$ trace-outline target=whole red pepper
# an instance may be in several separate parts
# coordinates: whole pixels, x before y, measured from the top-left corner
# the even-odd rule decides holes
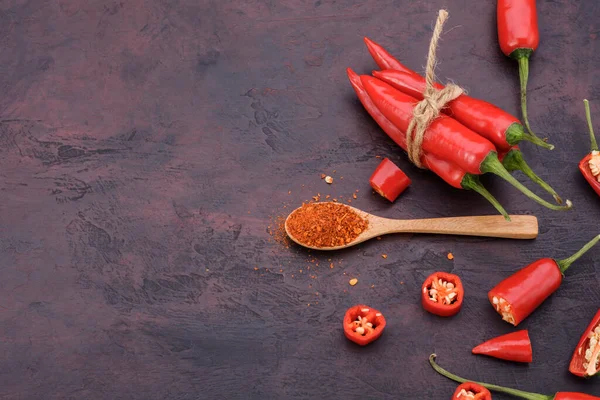
[[[574,375],[587,378],[596,375],[600,373],[600,309],[596,314],[581,337],[579,342],[575,349],[570,363],[569,370]]]
[[[543,258],[525,267],[502,281],[488,292],[488,296],[490,303],[506,322],[516,326],[526,318],[552,294],[559,288],[562,282],[564,272],[578,259],[595,245],[600,239],[600,235],[598,235],[572,256],[566,259],[558,261],[550,258]]]
[[[451,186],[460,189],[472,190],[480,194],[484,197],[507,219],[509,219],[508,213],[492,195],[485,188],[480,182],[478,176],[466,173],[465,171],[454,164],[424,152],[421,161],[428,169],[435,173]],[[406,151],[406,138],[405,133],[401,131],[390,121],[384,116],[382,112],[378,109],[370,98],[362,85],[361,78],[348,67],[347,72],[350,81],[360,101],[366,110],[387,135],[397,144]]]
[[[532,362],[532,348],[530,339],[527,330],[522,330],[493,338],[475,347],[472,351],[473,354],[487,355],[492,357],[509,361],[528,363]]]
[[[460,278],[456,275],[443,272],[436,272],[427,277],[422,286],[421,295],[422,305],[425,310],[436,315],[446,317],[452,316],[458,313],[461,309],[464,298],[464,289]]]
[[[529,141],[539,146],[552,150],[554,146],[547,143],[540,139],[525,132],[518,119],[491,103],[463,94],[447,105],[447,114],[460,122],[464,125],[491,141],[499,151],[506,151],[523,140]],[[407,94],[421,100],[426,87],[425,78],[415,72],[404,72],[392,69],[372,72],[374,76]],[[435,86],[439,91],[445,87],[435,82]]]
[[[378,339],[381,335],[386,325],[386,320],[380,311],[364,305],[358,305],[348,309],[345,314],[343,322],[343,328],[345,336],[350,340],[359,345],[364,346]]]
[[[392,202],[411,184],[410,178],[398,167],[389,159],[384,158],[372,175],[369,182],[372,188],[383,197]]]
[[[600,153],[595,136],[591,119],[591,116],[588,99],[584,100],[586,116],[590,134],[591,148],[591,152],[579,162],[579,167],[580,171],[584,177],[597,194],[600,195]]]
[[[503,166],[498,159],[496,149],[490,141],[480,136],[455,120],[445,115],[440,115],[429,126],[425,134],[423,142],[423,151],[434,155],[439,158],[444,159],[473,174],[492,173],[504,179],[534,201],[550,209],[563,211],[571,208],[572,204],[568,199],[565,206],[559,206],[551,204],[537,196],[515,179]],[[417,100],[374,77],[363,75],[360,80],[367,93],[377,108],[401,131],[405,132],[413,116],[413,111]]]
[[[474,382],[477,384],[490,390],[511,395],[515,397],[531,400],[600,400],[600,397],[598,397],[582,393],[568,392],[559,392],[553,395],[546,395],[519,390],[481,382]],[[434,370],[441,375],[456,382],[462,383],[471,381],[451,373],[440,366],[435,362],[436,354],[430,354],[429,361]]]
[[[462,95],[448,104],[446,113],[470,129],[487,139],[494,144],[499,153],[511,154],[505,161],[499,158],[509,172],[519,170],[553,196],[560,205],[562,200],[555,190],[538,176],[533,171],[525,161],[521,152],[516,144],[525,139],[539,145],[550,149],[555,148],[538,138],[525,133],[522,126],[516,118],[490,103],[464,95]],[[391,70],[373,71],[373,75],[397,89],[419,100],[423,100],[423,93],[425,89],[425,79],[421,76],[414,72],[410,73]],[[435,88],[443,90],[444,86],[436,83]]]
[[[458,386],[452,398],[452,399],[463,400],[492,400],[492,396],[489,390],[486,388],[473,382],[465,382]]]
[[[521,94],[521,108],[525,125],[530,133],[535,136],[531,129],[528,120],[526,94],[529,69],[529,59],[531,55],[537,48],[539,44],[539,35],[536,6],[536,0],[498,0],[497,5],[497,23],[499,44],[503,53],[508,56],[517,60],[519,65],[519,70]]]

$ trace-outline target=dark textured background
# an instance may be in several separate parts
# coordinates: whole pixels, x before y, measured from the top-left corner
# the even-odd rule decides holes
[[[534,213],[540,220],[540,237],[534,241],[398,235],[335,254],[312,255],[298,248],[285,249],[266,232],[271,218],[283,214],[316,193],[347,196],[359,188],[354,205],[383,216],[406,218],[495,213],[479,196],[450,188],[429,172],[417,170],[362,110],[344,74],[348,65],[363,74],[375,67],[361,39],[365,34],[384,45],[411,68],[422,69],[436,11],[447,6],[451,14],[439,52],[439,75],[466,86],[472,94],[518,114],[517,66],[498,49],[495,28],[495,6],[493,1],[224,1],[108,0],[1,1],[0,9],[0,399],[262,399],[299,398],[448,399],[456,385],[435,374],[426,362],[430,352],[437,351],[441,365],[469,377],[546,393],[570,389],[600,395],[599,382],[577,380],[567,372],[568,361],[580,335],[600,305],[600,247],[570,270],[561,289],[520,326],[530,330],[536,361],[527,367],[470,355],[471,347],[488,338],[513,331],[491,308],[485,296],[493,284],[540,256],[568,256],[599,231],[600,201],[578,173],[577,163],[589,150],[582,100],[589,97],[600,130],[600,81],[598,43],[600,4],[596,1],[539,1],[541,44],[531,63],[530,98],[531,125],[558,146],[553,153],[524,143],[522,147],[533,168],[576,205],[568,214],[545,210],[494,177],[484,181],[512,213]],[[419,305],[419,288],[425,277],[435,270],[453,271],[463,278],[468,296],[460,314],[451,320],[427,315]],[[358,348],[342,337],[341,320],[346,307],[362,302],[384,311],[389,324],[382,338],[367,348]],[[379,161],[375,156],[388,156],[409,174],[414,184],[393,206],[370,192],[367,181]],[[321,172],[333,174],[336,183],[330,187],[318,178]],[[357,276],[360,282],[351,288],[348,278]]]

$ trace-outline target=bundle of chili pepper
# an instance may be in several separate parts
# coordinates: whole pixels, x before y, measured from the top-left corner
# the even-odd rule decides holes
[[[549,258],[544,258],[536,261],[503,280],[488,293],[488,298],[493,307],[502,317],[504,321],[516,326],[527,317],[560,287],[565,271],[577,260],[600,241],[600,235],[598,235],[577,252],[568,258],[559,261]]]
[[[457,121],[445,115],[441,115],[428,126],[422,144],[423,154],[430,154],[439,159],[444,160],[473,175],[480,175],[484,173],[492,173],[504,179],[534,201],[550,209],[563,211],[571,208],[571,203],[568,199],[565,206],[559,206],[551,204],[537,196],[515,179],[504,167],[499,160],[495,146],[488,140],[480,136]],[[368,96],[378,110],[401,132],[406,132],[412,118],[415,105],[418,101],[413,97],[399,91],[379,79],[366,75],[360,76],[360,81]],[[349,70],[351,81],[353,72]]]
[[[600,400],[600,397],[592,396],[584,393],[566,392],[559,392],[553,395],[546,395],[519,390],[481,382],[474,382],[477,384],[490,390],[511,395],[517,397],[530,400]],[[456,382],[462,383],[471,382],[471,381],[453,374],[439,366],[435,361],[436,357],[436,354],[430,354],[429,361],[434,370],[443,376]]]
[[[536,136],[531,129],[528,119],[526,94],[529,71],[529,58],[539,45],[539,36],[536,5],[536,0],[498,0],[497,7],[497,23],[499,43],[502,51],[505,55],[517,60],[519,65],[520,88],[521,94],[520,96],[523,119],[528,130],[531,135]]]
[[[447,183],[456,188],[461,189],[472,190],[480,194],[490,202],[506,219],[510,219],[507,212],[495,198],[494,196],[490,194],[480,182],[477,175],[469,174],[463,169],[452,163],[445,160],[424,152],[421,161],[428,169],[435,173]],[[360,101],[366,110],[387,135],[397,144],[405,150],[407,149],[405,132],[403,132],[388,119],[384,115],[375,105],[362,85],[361,78],[348,67],[347,72],[350,82],[354,89]]]
[[[579,342],[574,352],[570,363],[569,370],[574,375],[587,378],[596,375],[600,373],[600,310],[599,310],[588,326],[581,337]]]
[[[509,155],[501,160],[506,169],[510,172],[517,170],[521,171],[533,181],[553,196],[558,203],[563,203],[555,190],[538,176],[533,171],[525,161],[521,152],[516,145],[524,139],[547,149],[553,149],[554,146],[546,143],[537,137],[527,134],[517,118],[490,103],[463,94],[448,104],[444,112],[464,125],[492,142],[500,154]],[[367,38],[363,38],[370,53],[382,71],[373,71],[373,75],[397,89],[422,101],[425,86],[425,79],[416,72],[403,65],[380,45]],[[445,86],[436,83],[435,87],[440,90]]]
[[[580,161],[579,168],[582,174],[586,180],[598,195],[600,195],[600,151],[595,136],[591,119],[591,114],[588,99],[584,100],[585,110],[589,131],[591,144],[591,152]]]

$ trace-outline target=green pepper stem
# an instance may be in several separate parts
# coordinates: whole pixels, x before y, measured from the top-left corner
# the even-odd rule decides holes
[[[558,204],[562,204],[563,202],[561,198],[554,189],[537,175],[529,166],[524,159],[521,151],[517,149],[511,149],[501,162],[508,172],[516,171],[517,170],[521,171],[534,182],[544,189],[547,192],[552,195]]]
[[[564,273],[571,265],[573,263],[577,260],[593,247],[600,241],[600,235],[598,235],[577,252],[568,258],[556,262],[560,269],[561,273],[565,274]]]
[[[591,118],[591,114],[589,105],[589,101],[586,99],[584,99],[585,112],[586,116],[587,123],[589,128],[591,144],[591,151],[598,151],[599,149],[594,132]]]
[[[478,176],[470,174],[465,174],[461,183],[462,187],[467,190],[472,190],[478,193],[488,200],[494,207],[498,211],[502,214],[507,221],[511,220],[508,213],[500,203],[483,185],[479,180]]]
[[[527,102],[526,98],[527,94],[527,87],[529,71],[529,57],[532,52],[530,49],[519,49],[514,52],[513,57],[517,58],[519,66],[520,89],[520,93],[521,105],[522,113],[525,125],[529,133],[533,136],[538,137],[531,129],[528,119],[527,108]]]
[[[566,205],[560,206],[552,204],[542,199],[527,188],[512,176],[505,168],[499,160],[496,152],[491,152],[480,165],[480,171],[483,173],[492,173],[502,178],[519,190],[529,198],[541,205],[545,206],[547,208],[558,211],[563,211],[568,210],[572,207],[572,203],[570,200],[566,200]]]
[[[552,400],[555,396],[551,395],[551,396],[528,392],[485,383],[468,380],[453,374],[447,371],[441,367],[435,362],[436,354],[430,354],[429,361],[434,370],[447,378],[460,383],[473,382],[490,390],[511,395],[517,397],[530,400]]]
[[[525,140],[552,151],[555,147],[554,145],[547,143],[538,137],[528,134],[524,129],[523,125],[517,122],[515,122],[508,127],[505,133],[505,136],[508,144],[512,146],[518,144],[520,141]]]

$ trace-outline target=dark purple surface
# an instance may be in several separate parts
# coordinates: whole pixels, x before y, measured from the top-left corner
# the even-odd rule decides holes
[[[346,66],[365,74],[375,67],[362,41],[364,35],[382,43],[411,68],[422,69],[436,11],[447,6],[451,14],[439,51],[439,74],[468,88],[470,93],[518,114],[517,66],[501,54],[496,41],[494,2],[478,1],[286,1],[1,1],[0,8],[0,399],[256,399],[307,398],[448,399],[456,385],[435,374],[426,361],[436,351],[441,365],[468,377],[545,393],[573,389],[600,396],[599,382],[578,380],[567,373],[569,358],[582,332],[600,305],[599,247],[568,272],[562,288],[518,328],[530,329],[535,361],[527,367],[470,355],[471,347],[491,337],[513,331],[490,307],[485,294],[498,280],[541,256],[567,257],[599,231],[600,201],[578,173],[577,162],[589,151],[582,99],[589,98],[600,130],[600,83],[598,41],[600,5],[597,1],[539,1],[541,44],[531,63],[529,107],[532,126],[558,146],[554,153],[525,144],[521,147],[533,168],[576,206],[568,214],[545,210],[494,177],[484,181],[512,213],[535,213],[540,221],[540,237],[527,241],[407,235],[391,236],[339,253],[318,255],[319,266],[309,262],[311,255],[298,248],[286,249],[271,239],[266,229],[271,216],[284,213],[317,193],[339,196],[361,190],[353,205],[382,216],[409,218],[495,213],[478,195],[449,188],[431,173],[417,170],[362,110],[345,76]],[[443,320],[421,311],[418,290],[425,277],[437,269],[460,274],[468,296],[459,316]],[[389,323],[382,338],[364,349],[353,346],[342,335],[341,320],[346,307],[362,302],[383,310]],[[375,155],[391,157],[414,182],[393,206],[370,193],[367,180],[379,161]],[[334,171],[335,183],[328,187],[318,175]],[[357,275],[360,283],[350,288],[348,280]]]

